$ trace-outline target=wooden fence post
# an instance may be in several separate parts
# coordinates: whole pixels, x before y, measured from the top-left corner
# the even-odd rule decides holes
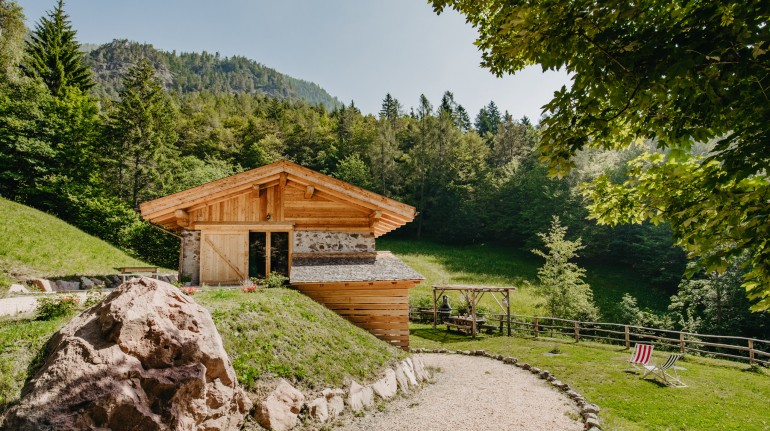
[[[680,332],[680,353],[684,353],[685,351],[685,340],[684,333]]]
[[[749,362],[752,366],[754,363],[754,352],[753,339],[749,339],[748,341],[749,355]]]
[[[534,326],[534,337],[536,337],[537,338],[539,334],[538,322],[538,318],[534,318],[534,322],[533,320]]]
[[[630,348],[630,337],[629,328],[626,324],[624,327],[625,345],[626,349]]]
[[[574,331],[575,341],[576,343],[579,342],[579,323],[580,322],[576,321],[574,323]]]

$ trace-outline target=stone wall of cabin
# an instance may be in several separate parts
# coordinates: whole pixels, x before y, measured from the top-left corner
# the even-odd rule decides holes
[[[180,263],[180,280],[182,275],[186,275],[192,277],[191,281],[193,285],[198,285],[200,281],[199,279],[200,273],[200,252],[201,232],[196,230],[183,230],[181,234],[182,238],[181,244]]]
[[[344,253],[375,252],[375,239],[373,234],[369,233],[353,233],[322,231],[294,231],[294,253]]]

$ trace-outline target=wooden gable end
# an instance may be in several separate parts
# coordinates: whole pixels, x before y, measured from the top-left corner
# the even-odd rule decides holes
[[[145,219],[169,229],[197,229],[219,225],[292,225],[294,230],[323,230],[349,232],[369,232],[379,236],[412,220],[414,216],[414,208],[291,163],[282,161],[172,195],[141,204],[141,210]]]

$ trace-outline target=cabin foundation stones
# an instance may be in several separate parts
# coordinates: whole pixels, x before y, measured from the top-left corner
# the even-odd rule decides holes
[[[328,388],[313,396],[306,396],[281,378],[276,388],[265,400],[256,404],[253,415],[262,427],[275,431],[285,431],[293,428],[301,422],[309,421],[318,424],[329,423],[343,414],[346,410],[358,415],[364,414],[373,408],[378,399],[386,401],[397,395],[398,389],[404,394],[408,394],[421,384],[431,382],[432,377],[420,358],[407,358],[391,368],[385,368],[384,377],[370,385],[363,385],[351,379],[347,389],[335,388]],[[414,384],[405,377],[407,373],[414,377]],[[399,372],[405,383],[401,384],[398,378]]]
[[[194,285],[200,285],[200,280],[199,276],[200,270],[200,250],[201,232],[196,230],[190,230],[185,229],[181,231],[181,239],[180,266],[180,274],[190,277],[190,282]]]
[[[465,351],[461,350],[451,351],[447,349],[432,349],[414,348],[409,350],[412,353],[428,353],[459,354],[469,356],[483,356],[500,361],[506,364],[512,365],[530,372],[534,375],[544,380],[554,387],[561,391],[574,402],[578,409],[584,424],[584,428],[588,431],[601,431],[601,426],[598,417],[600,409],[598,405],[588,403],[583,396],[574,390],[568,385],[555,378],[548,370],[541,370],[526,363],[521,362],[516,358],[490,354],[482,350]]]

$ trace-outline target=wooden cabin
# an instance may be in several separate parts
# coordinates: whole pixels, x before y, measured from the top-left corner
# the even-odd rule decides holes
[[[239,285],[250,278],[263,278],[272,271],[287,275],[292,286],[378,337],[402,348],[408,348],[408,290],[424,278],[389,252],[376,252],[374,239],[413,220],[415,208],[287,161],[280,161],[141,204],[141,214],[148,221],[182,236],[180,259],[180,275],[188,275],[195,284],[220,285]]]

